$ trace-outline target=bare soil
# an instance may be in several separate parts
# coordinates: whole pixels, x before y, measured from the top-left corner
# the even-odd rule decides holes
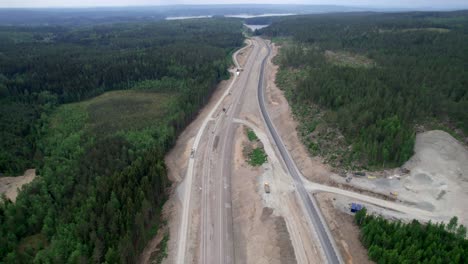
[[[239,52],[237,58],[239,64],[242,68],[245,64],[247,59],[248,59],[253,48],[253,46],[251,46]]]
[[[354,222],[353,216],[345,213],[335,208],[334,199],[335,195],[328,193],[319,193],[315,195],[323,215],[325,218],[333,235],[336,244],[339,248],[344,261],[348,264],[361,264],[374,263],[368,259],[367,250],[362,245],[359,239],[359,227]]]
[[[7,198],[13,202],[15,202],[18,194],[21,189],[22,189],[23,185],[27,184],[33,181],[36,176],[36,170],[34,169],[29,169],[25,171],[24,175],[15,177],[0,177],[0,196],[4,194]]]
[[[275,215],[274,209],[264,206],[261,196],[259,192],[263,192],[263,186],[260,185],[257,178],[261,176],[263,172],[263,167],[253,168],[245,162],[246,158],[243,154],[243,149],[245,145],[250,144],[246,136],[244,126],[239,126],[236,131],[235,153],[235,157],[232,175],[232,196],[235,257],[236,263],[296,263],[295,260],[294,252],[284,218],[280,216]]]

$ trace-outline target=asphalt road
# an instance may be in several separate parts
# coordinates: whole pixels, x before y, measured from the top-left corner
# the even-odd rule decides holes
[[[343,262],[335,245],[333,239],[323,218],[314,197],[309,195],[306,189],[305,189],[302,177],[296,165],[285,147],[272,122],[265,105],[264,90],[264,70],[266,62],[271,52],[270,46],[262,40],[258,40],[261,42],[268,48],[268,54],[264,58],[261,65],[260,76],[258,84],[258,98],[261,112],[270,134],[274,141],[290,175],[292,176],[297,193],[304,206],[306,213],[316,232],[328,263],[341,263]]]

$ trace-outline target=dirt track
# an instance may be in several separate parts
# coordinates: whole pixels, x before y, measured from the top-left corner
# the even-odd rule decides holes
[[[36,174],[35,169],[29,169],[27,170],[26,170],[23,176],[11,177],[0,177],[0,195],[5,194],[7,198],[14,202],[16,201],[16,198],[18,194],[18,190],[20,190],[21,189],[23,185],[27,184],[34,180],[36,176]]]

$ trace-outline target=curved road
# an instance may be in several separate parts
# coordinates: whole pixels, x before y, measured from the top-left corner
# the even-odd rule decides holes
[[[271,51],[270,47],[266,42],[265,45],[268,49],[268,53],[263,60],[261,66],[259,83],[258,84],[258,95],[259,103],[262,115],[270,133],[277,147],[290,175],[292,176],[297,193],[304,206],[307,215],[312,225],[314,226],[325,256],[328,263],[343,263],[343,262],[335,245],[332,237],[318,207],[314,197],[309,195],[306,189],[305,189],[302,177],[296,165],[290,156],[275,128],[272,122],[265,105],[264,92],[264,69],[266,62],[270,55]]]

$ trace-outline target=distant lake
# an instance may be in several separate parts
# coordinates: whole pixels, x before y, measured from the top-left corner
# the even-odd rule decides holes
[[[257,15],[245,14],[227,15],[223,15],[226,17],[244,18],[264,17],[277,16],[286,16],[297,15],[293,13],[268,13],[266,14],[261,14]]]
[[[224,15],[224,17],[243,18],[249,18],[262,17],[281,16],[286,16],[297,15],[293,13],[267,13],[265,14],[260,14],[256,15],[248,14],[238,14]],[[172,16],[164,18],[167,20],[175,20],[192,19],[209,18],[214,17],[211,15],[204,15],[200,16]],[[258,26],[265,26],[263,25],[255,25]]]
[[[244,24],[244,25],[253,31],[258,30],[256,29],[260,29],[270,26],[268,25],[250,25]]]
[[[183,16],[167,17],[164,19],[169,20],[176,20],[191,19],[206,18],[210,18],[213,16],[209,15],[205,15],[207,16]]]

